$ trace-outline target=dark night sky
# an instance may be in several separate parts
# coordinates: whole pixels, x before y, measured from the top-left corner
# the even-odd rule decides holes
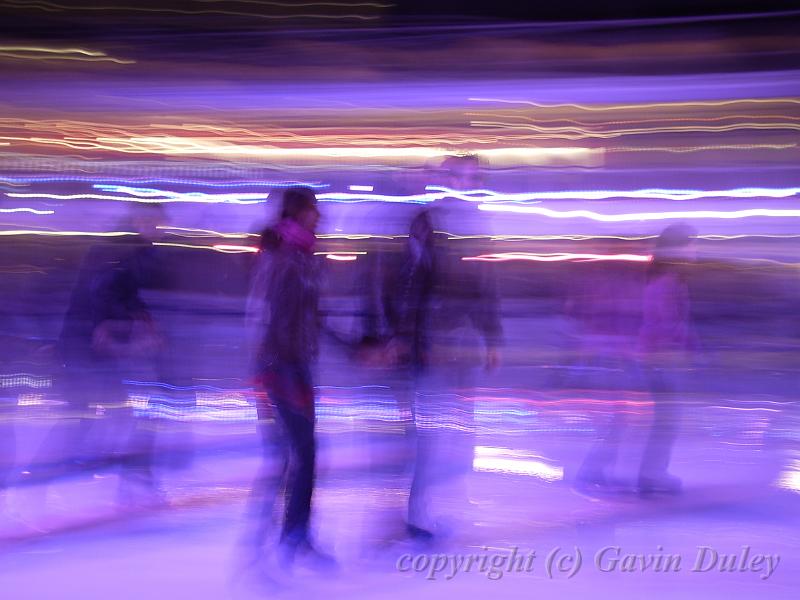
[[[524,20],[570,20],[644,18],[745,13],[792,10],[800,8],[800,1],[766,0],[762,2],[739,0],[564,0],[553,1],[533,0],[486,0],[482,1],[456,0],[400,1],[392,12],[408,16],[428,17],[460,15],[468,18]]]
[[[15,2],[0,0],[0,40],[11,43],[94,44],[135,60],[158,59],[193,62],[199,60],[245,63],[319,64],[320,53],[304,54],[304,48],[318,42],[347,44],[369,53],[377,49],[411,57],[411,63],[400,68],[425,67],[414,63],[412,50],[468,46],[474,39],[495,40],[498,46],[535,41],[560,43],[567,35],[572,42],[603,46],[634,38],[650,42],[699,41],[735,39],[749,36],[774,40],[768,65],[760,61],[747,68],[783,68],[794,66],[800,58],[794,44],[784,49],[780,44],[796,35],[800,15],[775,15],[752,19],[703,19],[689,23],[665,22],[642,24],[641,19],[768,13],[800,9],[800,0],[748,0],[481,0],[399,0],[391,7],[314,7],[313,12],[358,12],[375,16],[375,20],[333,19],[273,19],[250,15],[186,14],[168,11],[229,10],[248,12],[267,11],[309,12],[309,9],[229,1],[211,3],[187,0],[52,0],[65,10],[41,10]],[[117,6],[123,10],[91,10],[91,7]],[[15,68],[20,65],[8,61],[4,68]],[[365,0],[340,0],[354,5]],[[679,70],[692,65],[674,64]],[[370,0],[387,4],[393,0]],[[135,12],[122,7],[136,7]]]
[[[626,0],[395,0],[390,8],[360,8],[356,9],[314,8],[311,12],[342,10],[380,15],[380,20],[359,23],[355,21],[317,21],[312,27],[327,27],[345,24],[349,26],[399,26],[423,22],[434,24],[465,24],[537,21],[576,21],[630,19],[730,14],[760,13],[800,9],[800,0],[774,0]],[[129,28],[153,27],[157,29],[187,27],[241,27],[247,23],[266,29],[298,25],[297,21],[270,21],[228,16],[196,16],[147,12],[84,10],[43,11],[15,2],[0,1],[0,33],[17,36],[61,29],[79,29],[97,27],[104,23]],[[234,0],[211,5],[190,0],[136,0],[58,0],[57,4],[64,7],[92,7],[123,6],[171,8],[195,10],[212,7],[246,11],[261,10],[285,10],[291,12],[309,12],[308,8],[280,8],[238,3]],[[379,0],[389,5],[393,0]],[[350,0],[354,5],[362,0]]]

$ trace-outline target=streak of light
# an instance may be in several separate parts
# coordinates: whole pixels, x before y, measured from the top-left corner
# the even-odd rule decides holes
[[[53,230],[32,230],[20,229],[18,230],[0,230],[0,236],[32,235],[55,236],[62,236],[69,237],[71,236],[110,237],[133,236],[138,235],[134,232],[115,231],[105,232],[75,231]]]
[[[52,210],[44,210],[25,207],[17,207],[15,208],[0,208],[0,213],[18,213],[22,212],[35,214],[38,215],[50,215],[56,213]]]
[[[367,252],[354,252],[338,253],[340,252],[332,253],[324,253],[320,252],[314,254],[324,254],[326,259],[337,261],[344,261],[344,262],[357,260],[358,255],[363,255]]]
[[[690,108],[731,106],[741,104],[789,104],[796,105],[800,104],[800,98],[787,97],[779,98],[749,98],[730,100],[695,101],[677,102],[634,103],[628,104],[615,104],[604,106],[571,103],[553,104],[545,104],[532,101],[482,97],[470,97],[467,101],[476,102],[524,105],[539,108],[571,108],[588,111],[599,112],[634,109],[665,108]]]
[[[781,473],[778,479],[775,484],[779,487],[800,493],[800,461],[792,461],[789,466],[789,468]]]
[[[244,156],[290,160],[346,159],[359,160],[370,159],[392,161],[411,161],[424,164],[433,159],[442,159],[450,155],[452,151],[446,148],[420,147],[357,147],[353,146],[284,148],[214,142],[192,138],[171,136],[101,137],[83,140],[57,139],[38,137],[25,138],[4,136],[5,140],[58,145],[76,149],[113,151],[140,154],[237,156]],[[603,150],[579,147],[559,147],[545,148],[523,147],[476,149],[477,155],[493,164],[502,165],[540,165],[569,163],[585,166],[596,166],[602,163]]]
[[[473,461],[473,470],[517,474],[531,476],[550,482],[562,480],[565,472],[562,467],[553,466],[543,461],[530,458],[525,458],[509,451],[507,455],[496,456],[491,452],[499,449],[476,446]]]
[[[747,122],[714,126],[706,126],[692,125],[663,127],[635,128],[606,131],[591,131],[587,129],[568,127],[550,128],[533,125],[491,121],[471,121],[470,125],[475,127],[510,130],[537,131],[540,135],[530,136],[534,139],[562,139],[566,140],[599,139],[611,139],[634,135],[646,135],[668,133],[725,133],[745,129],[754,130],[800,130],[800,124],[794,123],[767,123]]]
[[[517,206],[486,204],[482,204],[477,207],[482,211],[530,214],[535,214],[551,218],[567,219],[584,218],[601,222],[617,222],[663,220],[668,219],[736,219],[756,217],[784,218],[791,217],[800,217],[800,210],[782,209],[763,209],[757,208],[732,211],[714,211],[710,210],[688,211],[655,212],[604,214],[586,210],[577,210],[559,211],[537,206]]]
[[[799,147],[798,144],[743,144],[741,145],[718,145],[696,146],[672,147],[606,147],[605,150],[611,153],[636,152],[663,152],[680,154],[706,151],[735,150],[751,151],[756,150],[785,150]]]
[[[634,190],[576,190],[541,192],[503,193],[485,189],[464,190],[460,191],[437,185],[428,185],[425,190],[439,191],[451,196],[467,200],[486,200],[510,202],[523,202],[533,200],[579,199],[584,200],[600,200],[620,198],[674,200],[693,200],[711,198],[787,198],[800,195],[800,187],[778,188],[745,187],[723,190],[692,190],[649,188]]]
[[[463,261],[501,262],[518,261],[555,262],[571,261],[584,262],[609,261],[649,262],[653,258],[649,255],[625,254],[601,254],[579,253],[543,253],[521,252],[509,252],[507,253],[498,253],[467,257],[462,258]]]
[[[296,13],[288,14],[267,14],[255,12],[209,9],[191,10],[172,8],[151,8],[136,6],[87,6],[65,5],[39,0],[36,4],[16,3],[12,0],[11,4],[17,4],[21,7],[41,10],[47,12],[76,11],[116,11],[140,13],[158,13],[188,15],[214,15],[237,16],[277,20],[302,19],[351,20],[374,20],[380,17],[376,15]],[[328,5],[327,3],[310,3],[306,6],[317,6]],[[341,4],[335,6],[348,7],[352,5]],[[367,3],[359,6],[372,6]]]
[[[239,233],[235,232],[231,233],[207,229],[171,226],[157,226],[157,229],[162,230],[166,230],[169,234],[173,231],[179,231],[193,234],[193,237],[199,237],[202,235],[227,238],[237,238],[258,237],[257,234],[243,232]]]
[[[32,46],[0,46],[0,57],[33,60],[74,60],[88,62],[113,62],[119,64],[135,64],[135,60],[120,59],[112,57],[101,51],[95,51],[78,48],[55,48]]]
[[[152,244],[156,246],[175,247],[190,249],[196,249],[209,250],[224,253],[258,253],[258,248],[250,246],[227,245],[223,244],[210,246],[206,245],[188,244],[172,242],[155,242]]]
[[[302,186],[317,189],[329,187],[329,185],[311,182],[293,181],[272,181],[260,180],[256,181],[224,182],[202,181],[194,179],[144,178],[131,177],[122,179],[127,183],[162,183],[184,185],[191,185],[216,188],[256,187],[275,188],[282,188],[294,186]],[[114,181],[113,176],[65,176],[56,177],[46,176],[14,177],[0,176],[0,184],[19,185],[34,183],[63,182],[73,181],[82,182],[93,182],[99,179]]]
[[[620,198],[674,200],[693,200],[709,198],[789,198],[800,194],[800,188],[740,188],[721,190],[642,189],[636,190],[577,190],[538,192],[503,193],[482,189],[460,191],[440,186],[427,186],[428,193],[407,195],[392,195],[365,193],[339,192],[322,193],[317,196],[320,201],[410,203],[427,203],[449,197],[474,202],[502,202],[527,203],[545,200],[599,200]],[[90,199],[153,203],[179,202],[250,204],[265,203],[268,193],[234,193],[210,194],[199,192],[181,192],[114,185],[96,185],[98,189],[129,195],[118,196],[106,194],[67,194],[7,192],[6,196],[14,198],[33,198],[67,200]]]

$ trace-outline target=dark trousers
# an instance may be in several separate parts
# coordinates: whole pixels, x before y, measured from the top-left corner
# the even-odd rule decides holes
[[[290,460],[286,484],[286,509],[281,539],[289,543],[298,543],[308,539],[308,533],[315,473],[315,460],[316,448],[314,434],[314,422],[305,416],[278,405],[278,413],[290,448]]]
[[[304,365],[284,365],[273,367],[265,377],[265,386],[269,399],[269,405],[273,408],[278,429],[276,438],[270,440],[264,437],[265,451],[278,453],[280,481],[274,493],[267,492],[263,494],[262,526],[269,520],[277,491],[283,486],[285,493],[285,513],[281,539],[287,544],[298,544],[308,540],[310,516],[315,474],[316,443],[314,433],[313,386],[309,369]],[[262,407],[258,418],[263,421],[266,407]],[[265,478],[261,485],[269,486]]]

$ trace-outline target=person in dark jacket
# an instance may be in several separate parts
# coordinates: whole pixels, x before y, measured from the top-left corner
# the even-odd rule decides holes
[[[442,231],[470,225],[469,220],[477,218],[468,203],[457,198],[447,198],[416,214],[410,223],[408,241],[393,274],[382,273],[379,299],[370,304],[378,307],[381,336],[391,340],[385,345],[405,378],[396,388],[400,412],[410,414],[406,432],[415,449],[413,475],[409,497],[406,533],[415,540],[428,541],[435,537],[438,523],[431,511],[433,493],[449,487],[449,496],[463,508],[468,502],[464,479],[472,469],[474,449],[474,384],[476,372],[481,365],[490,371],[496,367],[502,334],[495,283],[491,266],[484,262],[464,261],[459,245]],[[462,191],[476,187],[479,164],[475,156],[454,156],[443,163],[450,189]]]
[[[451,521],[464,517],[469,522],[469,513],[461,514],[468,506],[467,476],[472,470],[475,440],[475,383],[480,369],[491,371],[497,367],[502,334],[494,275],[488,263],[464,261],[458,246],[444,234],[434,234],[431,257],[422,260],[431,267],[420,267],[416,295],[404,310],[407,336],[415,364],[414,418],[417,453],[408,506],[408,534],[425,541],[448,529],[447,520],[430,513],[434,494],[448,498],[452,507],[447,518]],[[450,219],[459,220],[457,213],[469,207],[450,207],[440,210],[437,217],[446,223]]]
[[[160,204],[133,205],[130,215],[131,225],[137,235],[130,240],[91,247],[84,259],[67,308],[57,346],[61,367],[58,380],[65,401],[65,411],[44,441],[33,462],[25,472],[25,481],[36,481],[78,471],[99,469],[118,465],[124,467],[120,500],[128,501],[131,480],[145,484],[148,495],[158,495],[152,473],[152,438],[142,427],[132,426],[131,442],[126,449],[114,435],[107,436],[111,420],[132,425],[132,412],[123,383],[132,363],[143,360],[154,360],[161,347],[161,341],[148,307],[140,295],[141,288],[150,285],[157,261],[153,244],[157,234],[157,226],[163,223],[165,215]],[[105,414],[105,419],[97,420],[97,414]]]
[[[259,419],[261,423],[274,413],[280,429],[280,438],[285,442],[281,486],[285,488],[286,506],[280,541],[282,567],[289,567],[299,551],[317,563],[330,560],[312,546],[309,528],[315,472],[315,397],[311,370],[318,353],[318,309],[320,282],[320,269],[314,253],[315,231],[319,217],[314,191],[305,187],[292,187],[284,191],[279,222],[264,232],[248,310],[260,312],[260,317],[250,322],[257,329],[256,370],[267,395],[259,405]],[[264,505],[271,513],[272,503],[271,499]],[[270,519],[271,515],[263,514],[262,519]]]

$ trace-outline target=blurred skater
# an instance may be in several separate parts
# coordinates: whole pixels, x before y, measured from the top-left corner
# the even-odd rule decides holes
[[[643,294],[641,345],[645,374],[654,404],[653,422],[647,441],[639,473],[639,489],[642,494],[679,492],[681,488],[681,480],[668,472],[673,447],[680,428],[680,370],[686,367],[690,351],[695,344],[690,321],[690,298],[686,275],[687,265],[695,261],[694,230],[686,224],[676,223],[666,228],[657,239]]]
[[[319,218],[314,191],[305,187],[292,187],[283,192],[280,220],[262,235],[262,253],[255,271],[249,310],[261,315],[249,323],[257,329],[256,369],[264,391],[258,406],[259,424],[267,462],[274,454],[278,456],[277,479],[270,477],[266,466],[255,485],[253,498],[263,503],[256,529],[256,544],[263,544],[269,532],[276,496],[282,488],[285,496],[285,510],[278,546],[281,569],[290,569],[297,555],[302,555],[317,567],[331,566],[334,561],[316,549],[312,542],[310,527],[316,456],[315,427],[315,398],[312,374],[312,367],[318,352],[318,311],[320,280],[319,264],[314,255],[315,231]],[[274,416],[278,431],[269,432],[267,423]]]

